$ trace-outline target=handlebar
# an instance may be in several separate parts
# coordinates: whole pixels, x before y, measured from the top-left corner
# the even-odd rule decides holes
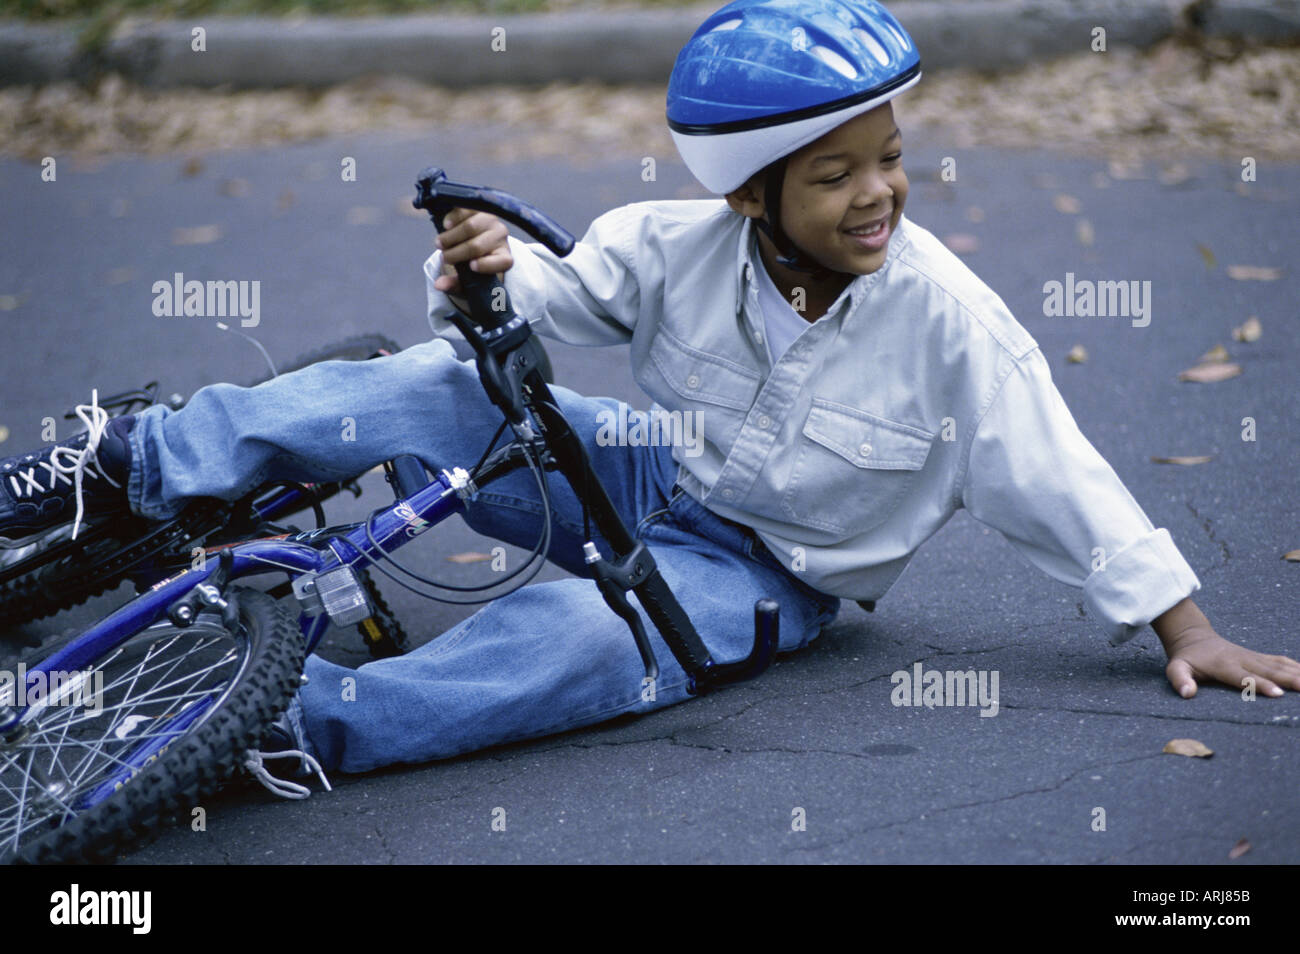
[[[650,552],[628,530],[591,465],[583,445],[564,420],[533,356],[530,323],[513,312],[503,282],[496,274],[478,274],[461,262],[455,268],[469,314],[450,317],[475,349],[480,378],[490,399],[501,409],[519,437],[527,443],[535,434],[529,419],[540,426],[553,462],[591,513],[596,528],[614,550],[614,561],[602,560],[590,541],[586,544],[596,556],[588,561],[609,607],[627,622],[641,651],[648,678],[653,680],[659,671],[648,641],[624,594],[632,590],[690,680],[690,692],[700,692],[759,675],[775,656],[778,644],[778,606],[773,600],[760,600],[756,606],[753,648],[744,660],[722,664],[714,660],[658,569]],[[429,166],[418,175],[413,206],[426,211],[440,233],[447,213],[458,206],[488,212],[515,224],[559,256],[570,254],[576,239],[544,213],[512,195],[499,190],[449,181],[441,168]]]
[[[413,201],[413,206],[436,216],[435,223],[441,231],[443,216],[454,207],[470,208],[495,214],[517,226],[562,257],[569,254],[576,243],[575,237],[548,216],[514,196],[496,189],[453,182],[447,179],[444,169],[431,166],[422,171],[417,179],[417,196]]]

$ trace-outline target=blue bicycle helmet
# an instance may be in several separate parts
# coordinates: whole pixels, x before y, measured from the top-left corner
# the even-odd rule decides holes
[[[700,26],[678,56],[668,86],[667,119],[671,135],[687,167],[706,188],[717,194],[730,193],[763,169],[769,169],[764,195],[768,220],[757,223],[777,246],[783,264],[801,271],[827,271],[793,245],[779,225],[780,197],[788,155],[852,118],[886,102],[916,83],[921,77],[919,54],[907,32],[881,4],[868,0],[736,0],[715,12]]]

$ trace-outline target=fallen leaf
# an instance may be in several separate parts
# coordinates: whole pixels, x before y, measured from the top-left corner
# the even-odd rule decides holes
[[[1141,160],[1126,161],[1114,159],[1108,163],[1108,171],[1111,178],[1125,180],[1144,178]]]
[[[1292,550],[1283,555],[1283,559],[1292,562],[1300,562],[1300,550]]]
[[[382,210],[373,206],[353,206],[347,210],[346,219],[348,225],[379,225],[382,221]]]
[[[1095,232],[1090,222],[1086,219],[1079,219],[1076,224],[1076,235],[1080,243],[1085,246],[1093,246],[1095,239]]]
[[[1220,344],[1217,344],[1198,359],[1198,363],[1219,363],[1226,362],[1229,358],[1229,354],[1225,347]]]
[[[1207,758],[1213,755],[1213,751],[1199,741],[1194,739],[1179,738],[1168,741],[1161,752],[1168,754],[1174,754],[1192,757]]]
[[[1180,184],[1191,178],[1191,174],[1187,166],[1179,162],[1163,167],[1158,176],[1158,179],[1162,184],[1171,186]]]
[[[21,302],[20,297],[15,295],[0,295],[0,311],[11,311],[17,308]]]
[[[1252,342],[1258,340],[1262,333],[1262,326],[1257,316],[1250,316],[1244,324],[1233,329],[1233,335],[1234,340],[1245,342]]]
[[[278,197],[274,211],[280,212],[288,209],[295,203],[296,197],[292,190],[285,188]]]
[[[250,187],[248,181],[242,178],[235,177],[223,180],[219,188],[221,194],[232,197],[242,197],[248,194]]]
[[[1228,856],[1230,860],[1234,860],[1239,857],[1250,851],[1253,845],[1245,838],[1239,840],[1236,844],[1230,851]]]
[[[1071,348],[1067,354],[1067,361],[1071,363],[1083,363],[1087,361],[1088,357],[1088,353],[1085,347],[1080,344],[1076,344]]]
[[[1214,459],[1212,455],[1204,455],[1200,456],[1179,456],[1167,457],[1153,456],[1150,458],[1151,462],[1160,464],[1193,465],[1205,463],[1209,462]]]
[[[1206,245],[1198,243],[1196,247],[1198,251],[1201,255],[1208,269],[1214,269],[1217,263],[1215,256],[1211,249]]]
[[[474,551],[460,553],[451,555],[445,558],[450,562],[461,564],[465,564],[482,562],[486,562],[492,560],[492,554]]]
[[[172,230],[172,245],[191,245],[206,244],[217,241],[221,236],[221,229],[217,224],[191,227],[180,227]]]
[[[107,274],[106,279],[107,284],[112,285],[122,284],[130,281],[135,277],[136,273],[133,268],[125,267],[112,268]]]
[[[1275,267],[1244,265],[1229,265],[1227,269],[1228,276],[1236,280],[1248,280],[1271,281],[1281,278],[1282,269]]]
[[[1073,196],[1063,193],[1058,193],[1053,199],[1053,204],[1057,211],[1066,214],[1076,214],[1080,212],[1081,206],[1078,199]]]
[[[8,427],[0,424],[0,443],[6,442],[9,436],[10,432]]]
[[[1178,377],[1179,381],[1190,381],[1200,383],[1214,383],[1229,379],[1242,374],[1243,370],[1239,364],[1229,362],[1201,364],[1179,373]]]
[[[977,237],[968,233],[953,233],[944,237],[943,243],[957,254],[967,254],[975,252],[979,249],[979,241]]]
[[[202,172],[204,167],[203,161],[197,157],[191,157],[185,161],[182,167],[182,175],[188,177],[196,176]]]
[[[968,220],[973,223],[979,223],[984,221],[985,217],[985,213],[981,207],[972,205],[966,209],[966,216]]]

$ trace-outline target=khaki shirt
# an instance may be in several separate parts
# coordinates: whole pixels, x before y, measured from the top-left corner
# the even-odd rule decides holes
[[[514,308],[544,334],[574,345],[629,344],[635,380],[658,405],[662,427],[641,430],[644,443],[672,439],[680,486],[715,513],[751,527],[785,565],[822,593],[857,600],[879,600],[919,547],[960,508],[1004,535],[1025,558],[1053,578],[1083,588],[1084,602],[1117,645],[1201,586],[1166,529],[1156,529],[1110,467],[1080,431],[1056,388],[1038,345],[993,292],[929,232],[903,217],[880,270],[857,278],[772,366],[765,343],[754,270],[761,267],[752,223],[718,199],[649,201],[618,208],[598,217],[570,255],[561,259],[542,246],[509,239],[514,265],[504,278]],[[445,318],[455,306],[431,285],[441,271],[440,251],[425,262],[431,323],[436,333],[455,332]],[[635,427],[619,432],[635,444]]]

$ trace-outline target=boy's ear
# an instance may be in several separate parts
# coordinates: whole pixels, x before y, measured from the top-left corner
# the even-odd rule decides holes
[[[752,177],[745,184],[725,196],[727,203],[735,211],[750,218],[761,218],[764,213],[764,205],[762,199],[764,191],[764,176],[761,171]]]

